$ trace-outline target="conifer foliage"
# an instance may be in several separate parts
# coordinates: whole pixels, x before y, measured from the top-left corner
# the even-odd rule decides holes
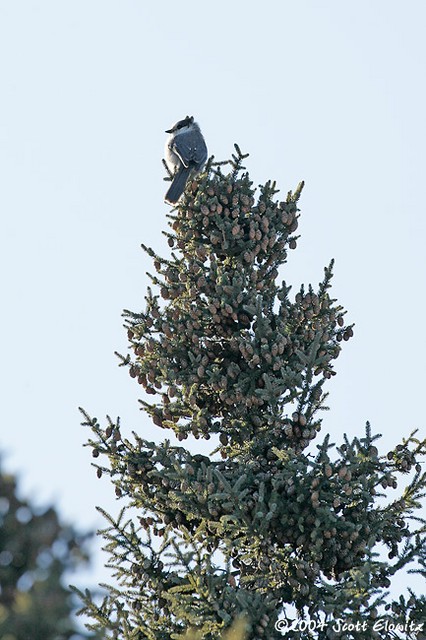
[[[230,165],[209,163],[205,172],[187,185],[186,193],[170,216],[169,255],[166,259],[143,245],[154,264],[144,312],[125,312],[131,354],[119,358],[142,390],[141,409],[158,428],[173,431],[179,442],[144,440],[142,426],[130,441],[121,435],[120,422],[109,420],[105,427],[84,412],[85,422],[95,434],[90,441],[95,459],[104,453],[109,464],[96,464],[98,477],[108,473],[124,505],[117,520],[104,512],[108,525],[103,533],[117,581],[101,604],[93,603],[88,593],[84,595],[85,609],[93,617],[93,628],[106,630],[108,638],[170,640],[193,628],[205,640],[219,639],[234,621],[244,620],[247,639],[341,637],[331,621],[341,619],[354,626],[343,633],[344,638],[388,637],[389,623],[420,623],[425,613],[425,599],[413,596],[392,603],[385,595],[395,573],[409,563],[425,575],[425,523],[416,517],[426,482],[420,462],[426,446],[413,434],[385,456],[380,454],[368,423],[363,436],[335,447],[327,437],[318,443],[327,380],[335,374],[334,365],[344,342],[353,336],[353,325],[345,323],[345,311],[330,295],[333,261],[316,289],[302,286],[294,297],[282,276],[288,253],[297,247],[298,203],[303,184],[280,201],[274,183],[269,182],[256,191],[242,163],[245,157],[237,146]],[[211,440],[212,455],[193,453],[195,439]],[[395,491],[400,476],[407,476],[399,493]],[[372,629],[379,616],[386,629]],[[368,635],[356,625],[370,624]]]
[[[16,479],[13,475],[5,472],[0,457],[0,639],[6,640],[83,640],[95,637],[79,631],[74,618],[75,598],[65,586],[64,582],[71,573],[88,563],[88,534],[79,533],[72,527],[62,523],[55,508],[41,509],[20,497]]]

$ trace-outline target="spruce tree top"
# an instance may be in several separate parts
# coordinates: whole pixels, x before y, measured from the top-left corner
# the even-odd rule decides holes
[[[197,438],[220,434],[221,455],[246,458],[265,453],[271,446],[290,447],[297,451],[305,449],[321,427],[317,412],[324,400],[323,382],[334,374],[333,363],[340,351],[340,342],[352,336],[352,327],[344,327],[342,308],[328,294],[332,264],[325,271],[325,276],[317,291],[301,288],[293,303],[289,297],[290,287],[283,281],[278,283],[280,266],[286,262],[288,250],[296,248],[298,220],[297,204],[303,183],[283,201],[277,201],[275,185],[269,182],[261,187],[257,201],[252,183],[242,165],[243,156],[236,146],[232,172],[223,175],[220,166],[192,182],[171,221],[172,233],[167,233],[169,245],[175,249],[170,260],[162,259],[150,249],[143,247],[153,257],[157,276],[149,276],[159,288],[163,302],[149,290],[146,312],[141,314],[128,313],[129,335],[136,357],[129,371],[149,394],[158,397],[159,403],[143,403],[156,425],[174,430],[181,441],[191,433]]]

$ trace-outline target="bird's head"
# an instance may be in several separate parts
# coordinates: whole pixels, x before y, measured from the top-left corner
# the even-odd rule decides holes
[[[192,116],[186,116],[185,118],[179,121],[175,124],[168,130],[166,130],[166,133],[174,133],[179,130],[185,127],[189,127],[194,121],[194,117]]]

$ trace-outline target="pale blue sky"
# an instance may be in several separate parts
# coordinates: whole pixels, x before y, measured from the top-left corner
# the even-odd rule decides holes
[[[336,365],[337,375],[329,384],[331,411],[324,416],[323,430],[339,442],[341,434],[362,435],[366,419],[383,435],[383,452],[416,427],[426,431],[422,400],[425,382],[425,201],[426,93],[425,89],[426,11],[423,0],[295,1],[148,2],[124,0],[0,0],[0,179],[2,312],[0,317],[2,414],[0,449],[7,454],[6,467],[20,474],[22,490],[38,504],[54,500],[64,517],[83,528],[101,524],[93,506],[98,503],[113,513],[118,509],[109,481],[96,479],[89,451],[81,447],[87,435],[79,423],[78,404],[96,416],[121,415],[124,433],[133,428],[151,438],[160,437],[137,407],[138,387],[118,365],[113,350],[125,352],[127,344],[120,315],[123,308],[142,309],[149,265],[139,246],[141,241],[166,254],[168,249],[160,230],[166,229],[162,159],[166,127],[190,113],[201,123],[210,151],[219,159],[228,158],[236,141],[250,156],[246,163],[255,184],[274,178],[284,194],[303,178],[307,183],[301,201],[300,242],[283,274],[292,284],[319,282],[331,257],[336,259],[334,293],[357,326]],[[103,578],[100,559],[92,577]]]

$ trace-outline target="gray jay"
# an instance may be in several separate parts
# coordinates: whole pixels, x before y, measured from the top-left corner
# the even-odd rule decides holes
[[[179,121],[170,129],[165,132],[170,134],[167,140],[165,150],[165,159],[170,172],[174,174],[172,182],[165,196],[165,201],[172,205],[177,202],[184,191],[186,183],[190,175],[196,173],[200,172],[207,159],[208,154],[206,144],[203,136],[198,125],[192,116],[188,116],[184,119]]]

